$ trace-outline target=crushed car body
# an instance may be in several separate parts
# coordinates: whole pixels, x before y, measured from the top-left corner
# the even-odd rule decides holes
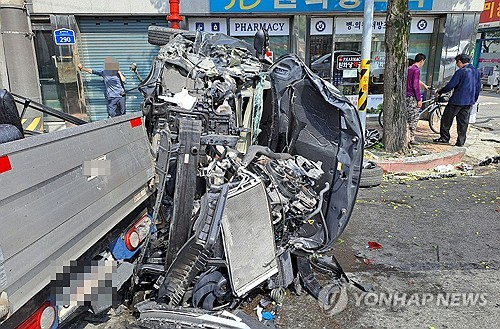
[[[314,277],[315,271],[331,274],[332,280],[339,286],[348,279],[333,257],[323,257],[345,228],[353,210],[362,168],[363,134],[356,108],[332,85],[317,76],[294,54],[284,56],[269,64],[259,56],[265,52],[265,32],[257,37],[256,48],[240,40],[223,35],[150,27],[149,41],[162,46],[148,75],[138,88],[144,96],[142,107],[148,133],[157,159],[156,166],[158,186],[156,201],[151,211],[154,228],[138,256],[130,289],[131,302],[139,313],[141,325],[153,327],[182,324],[186,326],[209,322],[218,328],[247,328],[243,321],[228,311],[237,309],[238,305],[258,287],[270,292],[282,291],[295,282],[300,282],[313,296],[327,303],[320,284]]]

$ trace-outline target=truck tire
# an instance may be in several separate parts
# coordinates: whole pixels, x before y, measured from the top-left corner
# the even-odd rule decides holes
[[[9,124],[0,124],[0,144],[20,139],[24,138],[18,128],[13,125]]]
[[[381,184],[383,180],[383,169],[379,166],[372,162],[371,161],[369,165],[364,165],[362,170],[361,175],[359,186],[362,187],[372,187],[377,186]]]

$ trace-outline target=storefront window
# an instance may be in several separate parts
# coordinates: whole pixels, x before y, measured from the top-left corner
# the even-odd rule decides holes
[[[251,17],[253,15],[248,15],[249,17],[235,17],[229,19],[229,35],[245,41],[253,45],[254,43],[255,34],[262,29],[266,29],[269,35],[269,49],[272,53],[273,60],[275,60],[281,56],[289,53],[289,48],[291,29],[291,22],[290,18],[281,16],[281,17],[272,18],[266,17]]]
[[[480,43],[480,51],[478,61],[478,69],[480,70],[483,83],[491,88],[499,85],[500,77],[500,30],[496,30],[494,31],[486,31],[481,33],[481,38],[478,42]]]
[[[42,101],[45,105],[58,109],[62,109],[58,87],[57,79],[57,72],[54,60],[55,56],[55,48],[52,36],[51,31],[46,31],[34,30],[35,38],[34,38],[39,75],[41,87]]]
[[[432,34],[413,34],[415,35],[410,35],[409,44],[408,58],[414,59],[415,55],[419,53],[422,53],[426,55],[428,60],[430,55],[430,49]],[[427,59],[423,67],[421,69],[421,80],[424,81],[427,75],[428,71],[428,61]]]
[[[311,64],[318,59],[326,54],[330,54],[332,50],[333,38],[331,35],[324,36],[323,34],[319,36],[311,36],[310,41],[310,64]]]
[[[361,43],[361,36],[352,36],[348,38],[342,36],[334,39],[331,35],[320,35],[316,36],[311,36],[310,47],[310,56],[311,62],[310,66],[311,70],[319,76],[329,81],[337,87],[343,93],[347,95],[357,95],[359,82],[358,75],[358,69],[360,57]],[[332,47],[335,49],[332,58]]]
[[[35,36],[34,40],[40,83],[43,104],[62,111],[69,114],[78,116],[85,119],[85,107],[80,97],[78,78],[74,61],[72,46],[57,46],[54,41],[52,27],[48,26],[34,26],[34,30]],[[51,116],[46,115],[43,120],[47,122],[59,120]]]
[[[353,103],[357,103],[359,88],[359,62],[361,58],[362,40],[362,17],[335,17],[335,31],[330,35],[311,35],[309,51],[310,65],[312,71],[333,84]],[[375,17],[374,22],[374,28],[373,41],[371,47],[371,57],[368,104],[367,112],[376,114],[379,110],[383,101],[385,65],[385,17]],[[412,20],[412,32],[409,39],[408,59],[413,59],[417,53],[424,53],[429,59],[430,55],[434,18],[420,17]],[[426,81],[428,67],[427,61],[421,71],[421,80]],[[311,18],[311,26],[313,25],[315,18]],[[327,21],[322,18],[316,18],[316,23],[319,19]],[[332,57],[332,49],[334,49],[334,53]]]
[[[275,60],[281,56],[289,53],[288,48],[289,37],[287,36],[270,36],[269,40],[270,44],[269,49],[273,52],[273,56],[274,60]],[[254,41],[254,37],[250,37],[239,37],[237,38],[243,40],[253,45]]]

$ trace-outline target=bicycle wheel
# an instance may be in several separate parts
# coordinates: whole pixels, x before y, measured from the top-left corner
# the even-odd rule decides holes
[[[442,116],[444,110],[444,106],[440,105],[435,105],[431,111],[430,110],[429,121],[429,125],[431,129],[434,133],[439,134],[440,132],[440,124]]]
[[[381,110],[378,116],[378,121],[380,126],[383,127],[383,110]]]

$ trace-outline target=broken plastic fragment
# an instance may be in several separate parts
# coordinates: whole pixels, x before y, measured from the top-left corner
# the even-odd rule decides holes
[[[368,265],[372,264],[375,260],[374,259],[370,259],[364,258],[363,261],[364,264]]]
[[[369,241],[368,243],[368,247],[372,250],[378,250],[382,248],[382,245],[378,243],[373,241]]]
[[[189,95],[187,88],[183,88],[180,92],[176,93],[173,97],[165,97],[159,96],[159,98],[161,98],[165,100],[166,101],[174,103],[183,108],[189,110],[192,108],[195,103],[197,99],[196,97]]]
[[[486,166],[490,164],[495,164],[500,162],[500,155],[499,155],[492,157],[488,157],[483,160],[480,162],[479,162],[478,166]]]
[[[442,165],[435,167],[435,169],[434,170],[439,173],[444,173],[452,171],[454,168],[454,166],[450,164],[446,165]]]
[[[224,100],[223,104],[219,106],[216,110],[216,113],[219,114],[224,114],[228,115],[232,113],[232,109],[227,100]]]
[[[262,312],[262,318],[265,320],[272,320],[274,319],[274,315],[270,312]]]
[[[259,321],[262,321],[263,319],[262,312],[263,314],[262,310],[263,312],[263,308],[259,305],[258,307],[257,305],[256,312],[257,316]]]

